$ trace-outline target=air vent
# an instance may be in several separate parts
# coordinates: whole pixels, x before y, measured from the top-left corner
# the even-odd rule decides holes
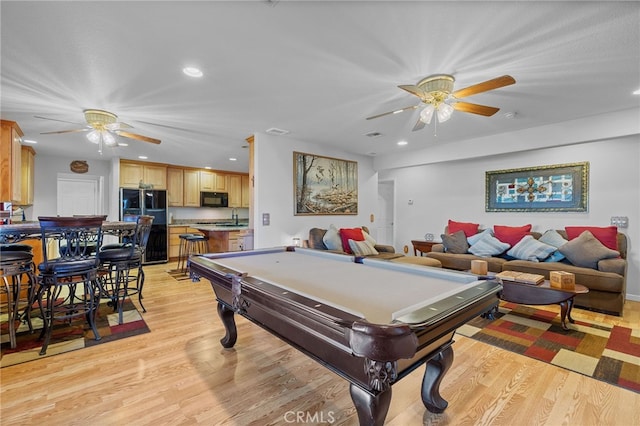
[[[277,135],[278,136],[288,134],[289,132],[290,131],[286,130],[275,128],[271,128],[266,130],[266,133],[273,135]]]
[[[373,138],[378,137],[383,135],[379,132],[377,132],[373,131],[373,132],[366,133],[365,136]]]

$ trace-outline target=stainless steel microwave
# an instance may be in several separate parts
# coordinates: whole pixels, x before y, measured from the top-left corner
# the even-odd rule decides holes
[[[222,192],[201,192],[200,203],[201,207],[228,207],[228,193]]]

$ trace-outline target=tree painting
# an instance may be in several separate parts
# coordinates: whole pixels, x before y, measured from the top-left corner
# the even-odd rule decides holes
[[[295,215],[357,215],[358,178],[357,162],[337,159],[310,154],[294,152]]]

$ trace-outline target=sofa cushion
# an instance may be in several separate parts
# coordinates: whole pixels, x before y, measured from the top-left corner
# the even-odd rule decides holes
[[[553,229],[549,229],[543,234],[539,237],[539,241],[554,247],[558,248],[568,242],[560,233]],[[564,259],[565,257],[559,250],[555,250],[545,261],[550,262],[558,262]]]
[[[558,250],[565,255],[568,260],[573,264],[577,266],[585,267],[594,269],[598,269],[598,261],[604,259],[615,258],[620,256],[619,252],[604,246],[589,230],[585,231],[576,238],[572,239],[561,247]]]
[[[448,222],[448,232],[452,234],[458,231],[462,230],[467,237],[477,234],[479,228],[479,224],[474,223],[462,222],[458,222],[450,220]]]
[[[568,226],[564,228],[570,241],[571,240],[578,237],[585,231],[588,230],[594,237],[611,250],[618,250],[617,237],[617,227],[615,226],[598,227],[584,226]]]
[[[512,226],[494,225],[494,236],[503,243],[507,243],[511,247],[515,246],[519,241],[531,231],[532,224],[527,224],[527,225],[515,227]]]
[[[330,225],[323,237],[323,242],[327,249],[341,252],[345,252],[344,251],[342,243],[342,240],[340,236],[339,231],[334,225]]]
[[[514,246],[506,254],[514,258],[522,260],[527,260],[535,262],[546,259],[550,255],[556,250],[556,247],[541,242],[530,235],[527,235]]]
[[[474,235],[467,237],[468,244],[471,246],[474,244],[486,234],[493,236],[493,232],[492,229],[488,228]]]
[[[365,239],[361,228],[340,228],[339,232],[342,242],[343,250],[347,253],[351,254],[352,252],[349,246],[349,240],[351,239],[357,241],[364,241]]]
[[[311,228],[309,232],[309,236],[308,243],[309,248],[320,250],[327,250],[328,248],[323,241],[323,237],[326,235],[327,230],[319,228]]]
[[[366,256],[377,255],[380,253],[370,243],[365,240],[361,241],[357,241],[349,238],[348,243],[350,248],[354,255],[359,256]]]
[[[450,234],[441,234],[441,238],[446,252],[458,254],[463,254],[468,252],[469,246],[466,235],[465,235],[464,231],[460,230]]]
[[[507,250],[511,246],[509,244],[501,242],[501,241],[487,233],[485,234],[469,248],[469,252],[477,256],[484,257],[489,257],[501,254]]]

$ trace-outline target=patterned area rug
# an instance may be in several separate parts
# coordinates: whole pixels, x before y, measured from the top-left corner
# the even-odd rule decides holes
[[[504,349],[559,366],[632,391],[640,393],[640,329],[585,322],[577,320],[573,323],[566,322],[571,330],[565,332],[560,325],[559,306],[557,313],[538,309],[528,306],[502,302],[495,320],[478,317],[458,329],[457,333]]]
[[[17,333],[17,346],[14,350],[10,348],[9,338],[5,322],[2,326],[2,337],[0,367],[4,367],[83,348],[98,345],[112,341],[149,332],[149,328],[131,301],[126,299],[123,309],[123,324],[118,324],[118,311],[114,312],[112,307],[106,305],[106,301],[100,305],[96,321],[101,340],[96,341],[89,325],[83,318],[74,319],[71,323],[55,322],[50,341],[46,354],[41,356],[39,352],[42,346],[42,341],[38,339],[42,326],[42,322],[35,312],[32,320],[34,332],[29,332],[27,325],[21,323]]]

